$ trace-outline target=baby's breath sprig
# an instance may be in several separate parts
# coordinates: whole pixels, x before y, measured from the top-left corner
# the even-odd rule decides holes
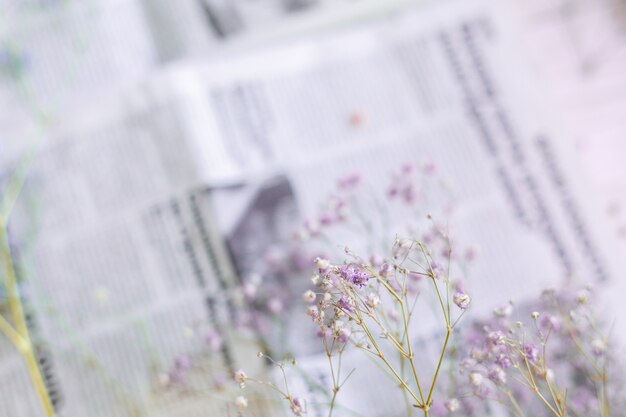
[[[435,395],[438,378],[455,328],[471,301],[470,296],[458,287],[454,292],[449,278],[452,247],[448,238],[444,233],[448,247],[443,253],[446,259],[438,261],[423,241],[396,238],[389,260],[376,263],[364,261],[346,247],[345,251],[349,258],[342,264],[332,264],[328,259],[315,259],[318,273],[314,281],[320,296],[319,301],[308,308],[307,313],[317,325],[328,357],[334,386],[329,415],[331,417],[336,395],[345,381],[336,376],[332,358],[336,353],[340,364],[341,356],[347,345],[351,344],[379,361],[398,385],[407,399],[410,416],[415,408],[421,410],[425,417],[429,416]],[[415,281],[424,281],[435,297],[445,329],[445,335],[432,377],[427,381],[418,370],[416,359],[423,356],[416,353],[411,337],[414,312],[420,292],[415,290]],[[303,298],[311,300],[311,295],[308,291]],[[453,314],[452,305],[456,305],[458,313]],[[397,361],[389,351],[397,354]],[[405,364],[410,375],[406,376]]]
[[[615,385],[609,384],[609,363],[617,364],[616,358],[611,356],[607,338],[599,328],[590,309],[591,289],[586,288],[577,292],[565,287],[559,291],[545,290],[538,302],[533,303],[531,311],[520,321],[513,321],[514,310],[512,302],[496,309],[490,319],[480,322],[466,336],[467,341],[464,345],[468,355],[461,363],[461,372],[468,374],[469,385],[475,397],[485,400],[493,400],[508,406],[513,416],[524,417],[546,412],[556,417],[597,415],[603,417],[611,417],[611,403],[622,401]]]
[[[270,389],[279,395],[283,399],[288,402],[291,413],[297,417],[303,417],[306,413],[307,408],[305,399],[295,395],[291,392],[288,381],[287,375],[285,371],[285,363],[281,361],[276,361],[270,356],[262,352],[258,352],[257,357],[266,359],[270,363],[278,368],[281,374],[283,382],[282,387],[272,381],[253,378],[248,376],[244,370],[236,370],[233,376],[235,382],[239,384],[240,388],[244,389],[248,381]],[[246,398],[242,396],[236,399],[236,403],[239,401],[242,406],[238,408],[247,408],[248,403]],[[295,359],[290,359],[291,362],[294,366],[296,363]]]

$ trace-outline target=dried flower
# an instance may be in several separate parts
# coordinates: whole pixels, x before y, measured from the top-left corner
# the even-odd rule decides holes
[[[538,360],[539,356],[539,351],[535,345],[531,343],[525,343],[523,347],[523,351],[526,358],[532,363],[536,362]]]
[[[349,264],[347,265],[343,265],[339,270],[339,275],[345,280],[359,287],[362,287],[366,285],[371,277],[369,273],[361,269],[362,268],[355,264]]]
[[[366,305],[371,308],[374,309],[380,304],[380,297],[374,293],[369,293],[366,299]]]
[[[469,379],[470,385],[474,386],[478,386],[482,385],[484,379],[483,375],[477,372],[474,372],[469,375]]]
[[[448,411],[453,412],[457,411],[460,407],[460,403],[457,398],[453,398],[449,400],[448,399],[445,403],[445,406]]]
[[[349,341],[352,331],[348,328],[342,328],[337,331],[337,340],[341,343],[346,343]]]
[[[607,346],[606,345],[605,341],[604,341],[600,339],[596,339],[591,342],[592,353],[596,356],[601,356],[605,354]]]
[[[300,417],[304,414],[306,413],[306,406],[305,401],[301,398],[297,397],[293,397],[290,402],[291,404],[291,410],[294,415]]]
[[[319,309],[317,306],[310,306],[307,310],[307,315],[311,317],[313,321],[319,324],[322,324],[323,322],[324,315],[324,311]]]
[[[303,300],[308,303],[313,303],[316,299],[316,294],[311,290],[307,290],[303,295]]]
[[[344,294],[343,294],[337,304],[340,309],[347,312],[354,312],[356,307],[355,301],[351,296]]]
[[[498,366],[494,366],[489,370],[488,374],[488,378],[494,382],[498,384],[505,384],[506,382],[506,374],[504,370]]]
[[[235,401],[235,403],[236,407],[240,409],[244,409],[248,407],[248,399],[243,396],[238,396]]]
[[[329,260],[317,257],[314,261],[320,273],[324,273],[327,271],[331,264],[330,264]]]
[[[453,298],[453,302],[462,310],[466,310],[469,306],[471,302],[471,297],[467,294],[463,292],[458,292],[454,294]]]
[[[245,387],[245,382],[246,382],[248,378],[246,374],[243,370],[240,369],[236,371],[235,370],[234,377],[235,382],[239,383],[240,387],[243,388]]]

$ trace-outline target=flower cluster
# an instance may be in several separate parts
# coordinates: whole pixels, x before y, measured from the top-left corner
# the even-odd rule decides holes
[[[401,389],[410,413],[417,408],[427,417],[433,408],[436,383],[454,330],[459,320],[471,303],[471,297],[463,291],[459,283],[453,284],[449,277],[450,272],[452,247],[446,233],[438,231],[448,245],[448,250],[433,253],[422,241],[398,238],[391,249],[389,259],[375,258],[365,261],[345,247],[347,258],[342,264],[335,264],[326,259],[318,258],[314,261],[318,272],[311,278],[316,290],[308,290],[302,297],[312,304],[307,309],[307,314],[316,325],[327,355],[333,383],[330,407],[332,413],[337,395],[348,378],[338,379],[342,354],[349,345],[361,350],[378,359]],[[434,319],[444,325],[444,338],[438,362],[432,365],[432,374],[427,378],[418,372],[415,348],[411,340],[415,332],[415,310],[418,298],[423,293],[432,294],[440,312]],[[445,404],[450,410],[458,407],[458,400],[451,399]],[[399,360],[391,360],[396,354]]]
[[[234,382],[238,384],[241,389],[246,388],[246,382],[252,382],[271,389],[287,402],[289,409],[293,416],[298,417],[302,417],[306,414],[307,408],[306,400],[302,397],[296,396],[291,392],[289,385],[284,362],[278,362],[274,360],[268,355],[260,351],[257,356],[268,361],[279,369],[284,383],[282,387],[270,381],[261,380],[249,377],[244,370],[240,369],[234,372],[233,377]],[[249,400],[243,396],[238,396],[234,402],[237,408],[241,410],[248,408]],[[290,361],[295,365],[295,360]]]
[[[558,417],[569,415],[585,416],[592,415],[607,416],[612,403],[618,403],[624,395],[614,390],[621,385],[615,381],[609,384],[608,364],[618,362],[611,356],[608,339],[603,335],[591,309],[591,288],[586,288],[579,290],[545,291],[537,302],[518,309],[508,303],[494,310],[492,317],[475,323],[471,331],[466,334],[464,346],[465,353],[459,365],[461,373],[466,377],[466,385],[478,400],[506,404],[514,415],[522,416],[551,414]],[[480,402],[465,401],[465,405],[470,409],[480,407]]]

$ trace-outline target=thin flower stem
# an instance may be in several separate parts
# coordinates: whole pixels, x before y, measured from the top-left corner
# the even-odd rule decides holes
[[[431,404],[432,399],[436,385],[437,380],[447,349],[449,340],[452,333],[452,330],[449,326],[446,333],[446,337],[444,343],[433,379],[426,403],[427,405]]]
[[[6,319],[1,313],[0,315],[0,331],[8,338],[15,348],[21,351],[27,343],[22,336],[22,335],[17,332],[14,328]]]
[[[398,373],[395,369],[389,362],[381,350],[365,324],[363,322],[362,327],[368,338],[376,350],[377,355],[383,362],[392,373],[399,382],[404,389],[414,398],[418,405],[423,404],[420,400],[410,388],[407,384]]]
[[[408,351],[408,357],[411,368],[418,390],[421,399],[421,403],[424,404],[424,395],[421,386],[417,370],[415,364],[414,357],[414,353],[412,348],[412,344],[410,340],[409,327],[405,305],[404,303],[401,303],[401,306],[407,341]]]
[[[538,385],[537,385],[533,375],[533,372],[527,357],[524,354],[524,361],[526,365],[532,385],[533,390],[555,416],[559,417],[563,417],[563,414],[556,410],[549,402],[544,396],[539,389]]]
[[[259,380],[252,378],[248,378],[250,381],[258,383],[258,384],[267,386],[274,390],[286,399],[290,398],[288,393],[287,393],[283,391],[277,386],[273,383],[269,381],[265,381]]]
[[[526,415],[515,398],[511,391],[507,389],[505,391],[512,404],[515,411],[518,415],[520,417],[526,417]]]
[[[435,278],[432,278],[432,281],[435,287],[436,291],[442,310],[446,326],[449,327],[451,326],[450,319],[447,314],[443,299],[438,286]]]
[[[450,275],[451,267],[452,251],[452,247],[448,233],[446,233],[446,242],[449,250],[447,258],[447,265],[446,288],[446,292],[447,310],[448,320],[451,320],[451,311],[450,288]]]
[[[561,403],[560,398],[555,392],[551,382],[550,381],[547,374],[547,362],[546,343],[544,340],[542,344],[543,368],[542,371],[545,377],[547,386],[551,396],[560,414],[565,410],[561,407]]]
[[[413,417],[414,408],[410,402],[408,395],[408,393],[403,389],[402,391],[403,397],[407,411],[409,417]],[[406,357],[400,353],[399,352],[400,368],[401,376],[404,380],[405,376],[405,365]]]
[[[333,392],[331,400],[329,407],[329,412],[328,417],[332,417],[335,407],[336,399],[341,386],[339,383],[340,377],[341,364],[341,360],[343,349],[340,349],[338,353],[338,359],[337,372],[335,375],[332,359],[332,352],[335,342],[334,338],[329,351],[328,346],[325,335],[324,338],[324,343],[326,347],[327,355],[329,362],[333,383]]]
[[[434,284],[436,291],[442,310],[445,322],[447,327],[450,327],[450,317],[448,316],[446,308],[440,291],[436,281],[436,276],[434,271],[432,267],[432,264],[429,259],[423,244],[419,243],[419,246],[423,255],[427,262],[431,275],[431,279]]]
[[[6,283],[9,304],[9,308],[15,323],[15,328],[11,327],[21,336],[21,343],[17,346],[26,363],[27,369],[43,407],[46,417],[55,417],[56,414],[41,372],[32,343],[17,285],[17,281],[6,225],[3,219],[0,223],[0,229],[3,261],[5,265]]]

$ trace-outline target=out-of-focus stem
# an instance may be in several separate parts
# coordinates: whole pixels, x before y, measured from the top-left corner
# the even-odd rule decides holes
[[[1,219],[0,226],[2,258],[5,265],[6,285],[7,289],[9,309],[15,323],[15,328],[3,319],[2,326],[3,332],[14,344],[25,360],[28,372],[42,404],[43,409],[47,417],[55,417],[55,411],[42,375],[33,347],[25,316],[23,307],[17,286],[17,281],[5,223]]]

